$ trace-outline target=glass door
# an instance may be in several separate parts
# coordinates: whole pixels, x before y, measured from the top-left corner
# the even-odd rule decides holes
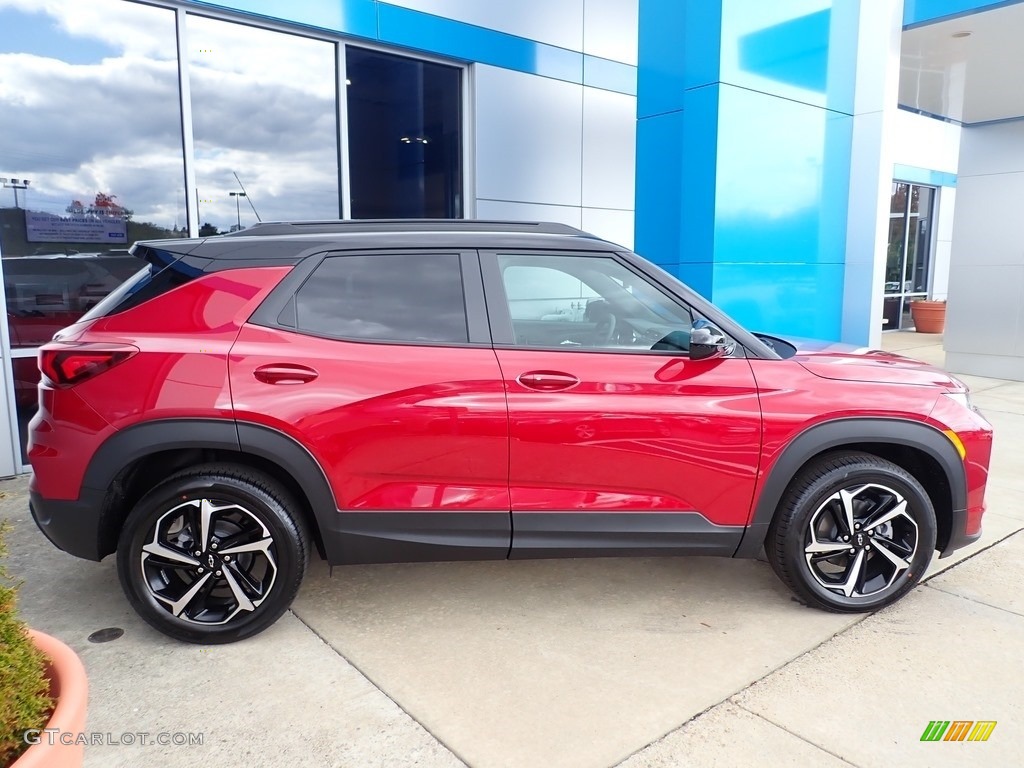
[[[913,328],[909,306],[911,301],[927,297],[932,245],[931,226],[936,188],[894,181],[892,188],[884,295],[883,330],[891,330]]]

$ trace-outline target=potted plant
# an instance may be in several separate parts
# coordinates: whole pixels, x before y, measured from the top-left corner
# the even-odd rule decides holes
[[[84,745],[76,737],[84,730],[87,696],[87,681],[83,665],[74,652],[60,641],[45,634],[27,629],[15,612],[16,589],[1,560],[6,554],[4,541],[7,525],[0,523],[0,766],[13,768],[79,768],[83,762]],[[52,745],[46,728],[54,729]]]
[[[946,301],[918,300],[910,302],[910,308],[916,331],[922,333],[942,333],[944,330],[946,310]]]

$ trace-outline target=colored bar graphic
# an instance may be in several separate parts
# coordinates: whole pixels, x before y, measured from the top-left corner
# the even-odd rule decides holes
[[[952,742],[975,741],[987,741],[997,725],[997,721],[930,721],[919,740],[923,742],[932,742],[943,741]]]
[[[953,721],[943,740],[946,741],[964,741],[973,725],[973,721]]]
[[[987,741],[995,728],[997,721],[977,721],[974,726],[967,739],[969,741]]]
[[[919,741],[937,741],[941,740],[943,735],[950,724],[950,721],[930,721]]]

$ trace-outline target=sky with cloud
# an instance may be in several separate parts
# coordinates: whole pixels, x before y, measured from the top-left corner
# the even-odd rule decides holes
[[[0,161],[0,176],[31,179],[27,207],[59,214],[74,199],[88,203],[98,191],[116,195],[119,203],[135,211],[135,219],[168,227],[185,226],[185,197],[174,12],[120,0],[0,0]],[[228,193],[240,190],[233,174],[237,173],[263,220],[338,218],[337,131],[334,46],[330,43],[189,15],[186,31],[195,145],[195,172],[202,219],[225,229],[236,222],[235,200]],[[244,199],[241,211],[242,225],[256,221]],[[0,207],[13,205],[12,190],[3,191]]]

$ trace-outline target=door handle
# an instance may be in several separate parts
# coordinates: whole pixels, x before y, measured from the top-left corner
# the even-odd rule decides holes
[[[259,381],[270,384],[290,385],[307,383],[317,378],[319,374],[316,370],[307,366],[285,363],[260,366],[256,368],[253,375]]]
[[[556,391],[569,389],[579,384],[579,379],[571,374],[553,371],[532,371],[521,374],[516,381],[525,388],[541,391]]]

